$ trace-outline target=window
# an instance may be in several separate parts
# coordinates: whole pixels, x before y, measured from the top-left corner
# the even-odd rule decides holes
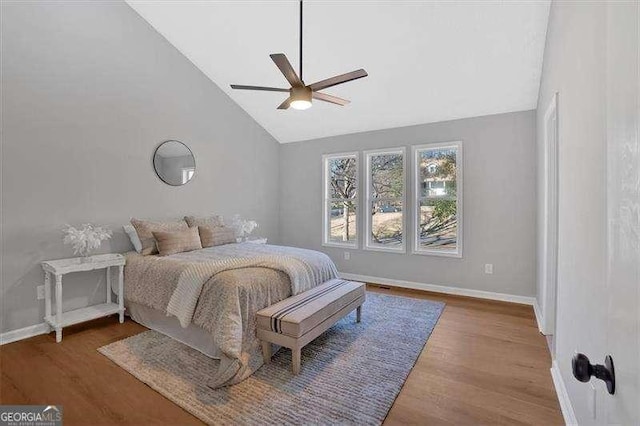
[[[365,249],[405,252],[405,242],[404,238],[405,230],[404,210],[405,204],[405,148],[396,148],[387,150],[369,151],[365,152],[366,160],[367,197],[366,202],[366,238]]]
[[[195,168],[183,168],[182,171],[182,184],[185,184],[190,181],[193,176],[195,172]]]
[[[357,247],[357,210],[358,204],[357,181],[358,169],[357,153],[329,154],[323,157],[323,169],[324,195],[323,244],[327,245]]]
[[[441,144],[432,144],[414,147],[413,151],[415,188],[415,228],[414,253],[421,254],[462,257],[462,146],[461,141]]]

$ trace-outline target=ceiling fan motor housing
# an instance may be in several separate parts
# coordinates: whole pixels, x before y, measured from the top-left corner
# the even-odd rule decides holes
[[[309,87],[303,86],[305,87],[291,87],[290,92],[290,96],[292,101],[306,101],[310,103],[312,99],[312,91]]]

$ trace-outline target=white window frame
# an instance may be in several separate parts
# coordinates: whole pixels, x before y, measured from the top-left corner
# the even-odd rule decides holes
[[[407,240],[407,189],[406,178],[407,174],[406,167],[406,149],[404,146],[391,148],[364,151],[364,157],[366,174],[364,179],[366,188],[365,193],[365,209],[364,213],[365,217],[364,238],[363,249],[371,251],[375,251],[406,254]],[[402,191],[402,197],[378,199],[373,199],[371,195],[371,178],[370,157],[383,154],[401,154],[403,159],[403,171],[402,180],[403,184]],[[373,201],[398,201],[402,201],[402,227],[403,237],[401,246],[395,248],[378,246],[372,243],[371,235],[372,227],[372,206]]]
[[[451,142],[431,143],[412,147],[412,160],[413,164],[412,177],[412,183],[414,188],[413,207],[413,243],[412,254],[449,257],[462,258],[463,248],[463,173],[464,166],[463,159],[463,146],[462,141],[453,141]],[[428,197],[421,197],[421,185],[419,181],[419,153],[426,150],[437,149],[440,148],[456,148],[456,176],[457,228],[456,251],[443,251],[421,248],[419,238],[420,202]]]
[[[360,210],[360,178],[359,171],[360,163],[359,154],[356,150],[355,152],[350,152],[326,154],[322,156],[323,201],[322,199],[323,213],[322,246],[333,247],[339,247],[357,249],[361,231],[359,218],[362,212]],[[332,202],[340,202],[344,199],[329,198],[330,191],[328,179],[329,175],[328,168],[329,160],[340,158],[348,158],[350,157],[355,158],[356,163],[355,165],[356,183],[356,196],[353,200],[356,207],[356,219],[355,223],[356,229],[356,238],[351,242],[337,242],[329,240],[330,226],[330,211],[328,207]]]
[[[195,167],[192,167],[188,168],[183,168],[182,171],[182,180],[183,184],[189,182],[195,173]]]

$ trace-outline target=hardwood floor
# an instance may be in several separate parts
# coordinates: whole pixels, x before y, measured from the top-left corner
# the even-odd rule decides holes
[[[392,289],[386,290],[370,288],[375,291],[442,301],[447,304],[445,310],[387,417],[385,424],[507,424],[560,425],[564,423],[550,373],[551,360],[545,337],[540,334],[536,325],[533,309],[529,306],[408,290]]]
[[[538,333],[532,309],[528,306],[400,289],[384,289],[370,285],[368,290],[443,301],[448,305],[388,415],[385,424],[564,424],[549,371],[551,361],[544,337]],[[147,329],[128,319],[124,324],[118,324],[116,317],[109,317],[65,329],[63,342],[56,345],[54,334],[39,336],[0,347],[0,404],[63,404],[65,425],[110,424],[150,425],[155,424],[185,425],[202,424],[199,420],[139,381],[96,351],[98,347],[138,333]]]

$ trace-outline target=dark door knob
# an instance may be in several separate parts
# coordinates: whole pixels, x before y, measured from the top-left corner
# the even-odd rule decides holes
[[[612,357],[609,355],[605,356],[605,365],[592,365],[588,357],[581,353],[577,353],[572,360],[572,368],[574,377],[581,382],[589,382],[592,375],[606,383],[607,389],[609,394],[615,394],[615,375]]]

